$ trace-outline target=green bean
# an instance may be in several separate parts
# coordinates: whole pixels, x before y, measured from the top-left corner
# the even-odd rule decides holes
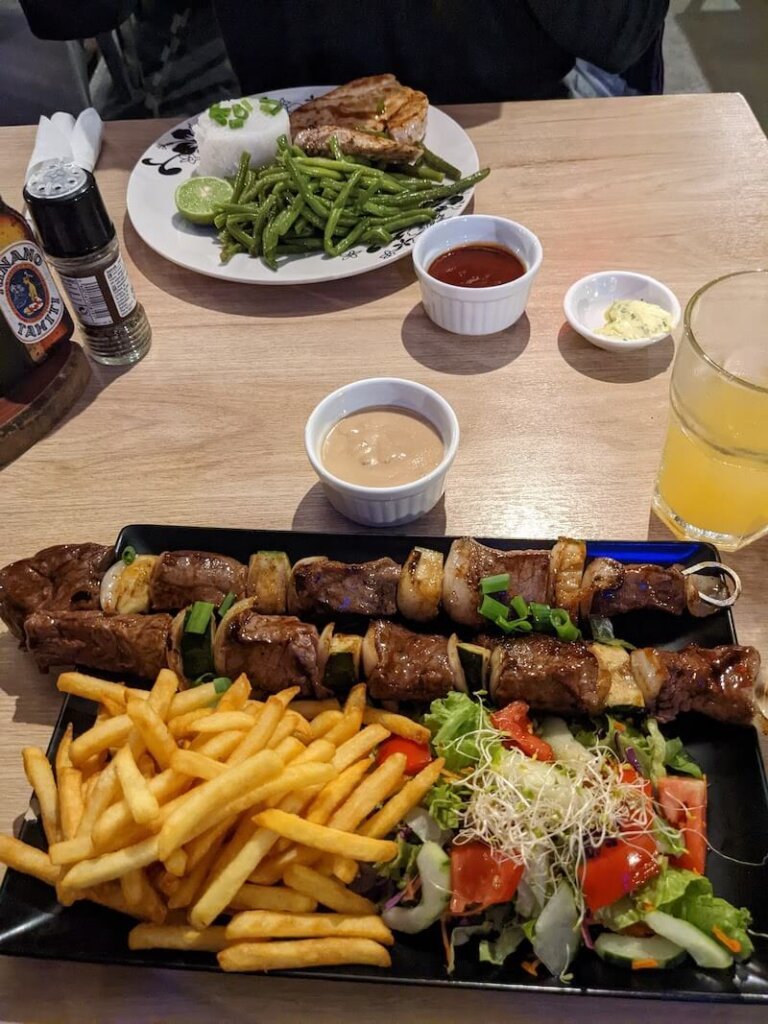
[[[419,163],[417,166],[416,171],[418,178],[440,183],[444,181],[445,175],[423,163]]]
[[[390,232],[380,225],[372,227],[368,227],[361,237],[362,241],[367,244],[377,243],[383,245],[389,244],[394,239]]]
[[[217,213],[230,214],[246,214],[250,213],[255,215],[259,209],[259,204],[255,203],[244,204],[228,202],[215,205],[215,209]]]
[[[285,235],[291,228],[304,209],[305,205],[305,201],[301,195],[297,194],[286,208],[277,215],[276,220],[278,237]]]
[[[254,248],[253,255],[257,255],[261,253],[263,242],[263,232],[266,224],[274,209],[277,205],[280,198],[279,194],[274,193],[266,199],[253,223]]]
[[[338,242],[325,250],[329,256],[334,257],[339,255],[354,245],[360,239],[366,228],[366,222],[360,219],[357,224],[351,229],[351,231]]]
[[[344,161],[344,155],[342,151],[336,135],[332,135],[327,142],[333,159],[342,162]]]
[[[313,232],[313,226],[307,219],[304,211],[297,219],[294,225],[294,234],[300,238],[307,238],[312,236]]]
[[[484,179],[489,173],[489,169],[485,168],[474,173],[451,184],[434,188],[420,192],[404,192],[392,199],[392,203],[399,206],[421,205],[465,191]]]
[[[224,213],[217,213],[214,217],[214,226],[219,230],[223,229],[225,225],[227,215]]]
[[[432,221],[436,216],[436,211],[432,210],[415,210],[404,212],[398,216],[377,223],[376,226],[380,226],[391,233],[394,233],[404,228]]]
[[[254,246],[254,236],[248,233],[237,224],[231,224],[228,219],[227,229],[233,238],[238,242],[249,252]]]
[[[443,174],[444,176],[456,181],[461,180],[461,173],[459,169],[430,150],[422,144],[423,160],[429,167]]]
[[[245,250],[242,245],[238,243],[232,243],[222,248],[220,256],[221,263],[224,264],[228,263],[232,256]]]
[[[361,207],[362,211],[370,214],[376,217],[386,217],[391,216],[401,211],[403,207],[395,207],[378,203],[368,200]]]
[[[318,238],[295,238],[288,240],[281,240],[278,244],[276,250],[277,255],[293,253],[296,254],[323,250],[323,241]]]
[[[250,154],[247,152],[242,152],[239,162],[238,169],[233,188],[232,202],[237,203],[244,188],[250,167]]]
[[[278,218],[276,216],[269,220],[264,230],[262,240],[262,256],[265,263],[273,270],[277,270],[276,253],[276,249],[278,241]]]
[[[324,244],[325,250],[329,255],[333,255],[334,244],[332,240],[351,192],[358,185],[363,173],[364,168],[358,167],[350,177],[334,201],[324,230]]]

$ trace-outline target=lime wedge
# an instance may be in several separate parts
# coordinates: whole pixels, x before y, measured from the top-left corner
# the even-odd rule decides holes
[[[215,207],[219,204],[230,201],[233,194],[233,187],[228,181],[214,177],[192,177],[180,184],[177,188],[175,194],[176,209],[189,221],[196,224],[212,224],[215,216]]]

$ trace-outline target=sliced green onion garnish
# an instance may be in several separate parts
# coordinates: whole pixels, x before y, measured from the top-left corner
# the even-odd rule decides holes
[[[137,553],[135,547],[128,545],[124,550],[122,554],[122,560],[125,565],[129,565],[133,563],[137,557]]]
[[[249,100],[245,98],[241,99],[241,104],[249,113],[253,111],[253,107]]]
[[[517,615],[520,619],[526,619],[529,614],[529,608],[528,604],[521,595],[516,595],[509,602],[511,608]]]
[[[213,603],[199,601],[192,605],[185,623],[184,632],[197,635],[203,635],[207,630],[215,607]]]
[[[214,686],[216,693],[220,695],[227,691],[232,684],[232,680],[227,677],[218,677],[213,680]]]
[[[481,603],[478,609],[480,615],[494,622],[500,619],[505,620],[509,619],[509,609],[506,605],[487,595],[484,595]]]
[[[247,110],[241,103],[237,102],[232,105],[232,112],[236,118],[247,118]]]
[[[519,634],[532,632],[533,628],[532,624],[525,618],[519,618],[511,621],[500,618],[496,620],[496,624],[504,633],[511,634]]]
[[[282,109],[282,104],[280,101],[267,97],[261,97],[259,100],[259,106],[263,113],[274,116]]]
[[[245,122],[244,118],[236,118],[234,117],[229,119],[228,124],[229,129],[238,129],[244,126]]]
[[[213,673],[206,673],[193,680],[191,684],[192,688],[202,684],[215,681],[215,677]]]
[[[628,650],[632,650],[636,649],[635,645],[622,639],[615,637],[614,632],[613,624],[611,619],[603,616],[591,615],[589,619],[592,638],[597,642],[606,645],[624,648]]]
[[[482,594],[492,594],[502,592],[508,590],[510,579],[509,573],[505,573],[483,578],[480,582],[480,589]]]
[[[571,620],[569,614],[566,610],[556,608],[551,610],[550,617],[551,624],[560,639],[568,641],[574,641],[581,638],[581,631],[574,624]]]
[[[235,593],[230,591],[221,602],[217,610],[219,617],[223,617],[231,607],[235,601]]]

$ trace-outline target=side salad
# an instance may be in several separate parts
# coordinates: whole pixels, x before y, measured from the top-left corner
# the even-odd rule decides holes
[[[417,773],[433,756],[446,759],[441,778],[398,830],[399,857],[378,869],[384,921],[397,932],[416,933],[440,922],[449,973],[459,954],[500,966],[516,950],[525,951],[522,967],[534,975],[542,967],[565,982],[575,955],[583,945],[607,962],[633,970],[672,968],[690,957],[700,968],[725,969],[751,955],[750,913],[716,896],[705,874],[707,781],[678,739],[666,739],[653,719],[636,724],[607,716],[579,730],[555,716],[532,722],[527,705],[519,700],[492,714],[479,699],[456,692],[433,702],[424,720],[432,736],[428,747],[399,738],[390,750],[382,746],[380,760],[395,750],[408,756],[408,772]]]

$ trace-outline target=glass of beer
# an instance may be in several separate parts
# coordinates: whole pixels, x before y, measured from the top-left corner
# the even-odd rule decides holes
[[[668,430],[653,498],[654,512],[678,535],[714,543],[724,551],[735,551],[768,533],[768,269],[729,274],[705,285],[689,300],[684,317],[684,331],[672,371]]]

